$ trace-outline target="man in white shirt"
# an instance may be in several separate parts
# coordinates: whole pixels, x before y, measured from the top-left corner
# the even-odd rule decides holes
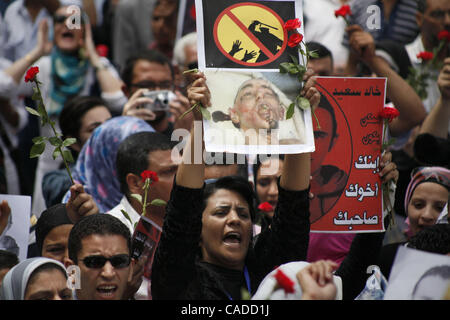
[[[158,176],[158,181],[151,185],[147,198],[148,203],[155,199],[160,199],[168,202],[176,171],[178,166],[176,160],[172,158],[172,148],[174,144],[167,136],[161,133],[153,132],[141,132],[130,136],[123,141],[119,147],[116,160],[117,174],[120,184],[121,190],[124,195],[120,203],[107,213],[117,218],[125,224],[133,235],[135,227],[138,223],[142,213],[143,205],[131,195],[138,194],[144,199],[144,192],[143,188],[144,184],[141,174],[144,170],[154,171]],[[156,227],[161,231],[165,212],[165,207],[149,205],[146,209],[145,215],[152,223]],[[135,299],[148,299],[149,280],[144,279],[139,289],[135,295]],[[138,264],[143,267],[142,261]],[[122,211],[126,211],[126,216]]]
[[[142,204],[131,195],[138,194],[144,199],[144,193],[143,188],[144,182],[140,174],[145,170],[155,171],[158,176],[159,180],[150,186],[147,198],[148,203],[155,199],[160,199],[167,202],[169,199],[174,177],[178,166],[175,159],[172,159],[172,148],[174,144],[170,139],[161,133],[153,132],[142,132],[130,136],[123,141],[118,149],[116,162],[117,174],[124,196],[119,204],[107,213],[117,217],[130,229],[132,235],[136,224],[139,220],[142,213]],[[146,209],[146,217],[153,221],[157,226],[162,227],[165,211],[164,207],[149,205]],[[129,219],[120,210],[124,210],[128,215]]]

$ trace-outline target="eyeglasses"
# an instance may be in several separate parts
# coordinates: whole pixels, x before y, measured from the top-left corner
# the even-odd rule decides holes
[[[120,254],[108,258],[100,255],[96,255],[85,257],[85,258],[81,260],[88,268],[97,269],[101,268],[105,265],[108,260],[114,268],[123,268],[128,267],[131,261],[130,256],[126,254]]]
[[[429,16],[436,20],[440,21],[444,21],[447,13],[448,14],[450,15],[450,11],[446,11],[448,12],[441,10],[436,10],[429,13]]]
[[[71,18],[71,16],[61,15],[55,15],[54,14],[53,19],[54,24],[60,24],[64,23],[67,19]],[[84,24],[84,19],[82,14],[80,20],[81,24]]]
[[[422,180],[427,180],[432,179],[438,182],[439,183],[444,185],[450,188],[450,170],[447,169],[442,167],[417,167],[412,170],[411,174],[411,178],[415,178],[416,181],[419,177]]]
[[[173,82],[171,81],[154,82],[152,81],[144,81],[136,83],[130,85],[133,87],[140,88],[145,88],[150,90],[154,90],[157,88],[159,88],[161,90],[173,90],[174,86]]]

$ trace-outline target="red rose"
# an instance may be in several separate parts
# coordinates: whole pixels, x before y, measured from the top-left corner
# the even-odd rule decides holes
[[[444,30],[439,32],[438,37],[439,41],[445,40],[446,42],[450,42],[450,32],[446,30]]]
[[[303,35],[302,35],[298,33],[295,33],[291,35],[288,40],[288,46],[290,47],[294,47],[298,45],[303,39]]]
[[[287,30],[287,31],[296,29],[301,27],[301,22],[297,17],[296,19],[292,19],[287,21],[284,26],[284,29]]]
[[[293,281],[286,275],[284,273],[281,269],[277,269],[277,271],[275,275],[274,276],[277,281],[279,286],[284,289],[286,293],[291,293],[295,292],[294,285],[294,281]]]
[[[159,179],[156,172],[148,170],[146,170],[141,173],[141,176],[143,183],[144,181],[145,183],[146,179],[150,179],[150,185],[152,185],[157,182],[159,181]]]
[[[393,119],[394,119],[399,116],[399,111],[395,108],[387,106],[386,106],[380,111],[379,116],[380,118],[389,120],[390,123]]]
[[[275,209],[273,207],[270,203],[266,202],[262,202],[264,203],[261,203],[258,207],[259,210],[265,212],[271,212]]]
[[[25,76],[25,82],[30,82],[34,80],[36,76],[39,72],[39,68],[37,67],[33,67],[29,68]]]
[[[96,51],[98,55],[102,57],[108,57],[109,47],[103,44],[100,44],[96,46]]]
[[[190,15],[191,19],[196,20],[196,11],[195,4],[193,4],[190,8]]]
[[[422,61],[427,61],[433,59],[433,55],[434,56],[432,52],[424,51],[417,54],[417,58],[420,59],[424,60]]]
[[[335,16],[337,17],[341,16],[345,18],[347,15],[351,15],[352,14],[351,9],[349,5],[343,5],[342,7],[337,10],[335,10]]]

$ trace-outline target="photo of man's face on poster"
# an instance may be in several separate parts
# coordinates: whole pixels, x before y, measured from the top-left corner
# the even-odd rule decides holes
[[[229,152],[238,152],[246,147],[246,152],[253,153],[259,153],[259,146],[265,146],[261,153],[293,153],[286,150],[293,146],[299,146],[313,148],[313,138],[311,125],[310,139],[308,139],[305,113],[297,107],[292,119],[286,119],[287,109],[294,99],[284,92],[286,79],[279,82],[276,74],[271,72],[257,73],[251,72],[243,73],[220,71],[211,71],[205,70],[208,87],[211,93],[211,112],[212,118],[205,127],[205,140],[208,148],[208,143],[217,146],[221,146]],[[300,92],[300,84],[297,82],[288,86],[288,92]]]
[[[265,129],[270,130],[279,128],[279,121],[283,120],[285,115],[285,107],[281,102],[277,94],[272,88],[270,83],[265,78],[257,78],[245,81],[238,90],[233,106],[229,109],[229,113],[231,120],[235,126],[240,128],[245,131],[248,129],[256,129],[254,130]]]

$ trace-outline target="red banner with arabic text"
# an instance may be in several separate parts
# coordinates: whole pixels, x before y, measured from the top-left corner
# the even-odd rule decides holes
[[[311,191],[314,196],[311,202],[311,231],[320,232],[357,232],[380,231],[384,230],[382,215],[382,191],[379,171],[383,130],[383,122],[377,117],[385,103],[385,96],[386,78],[347,78],[319,77],[316,86],[322,95],[320,104],[315,112],[319,121],[319,125],[313,120],[316,151],[312,155],[312,169]]]

